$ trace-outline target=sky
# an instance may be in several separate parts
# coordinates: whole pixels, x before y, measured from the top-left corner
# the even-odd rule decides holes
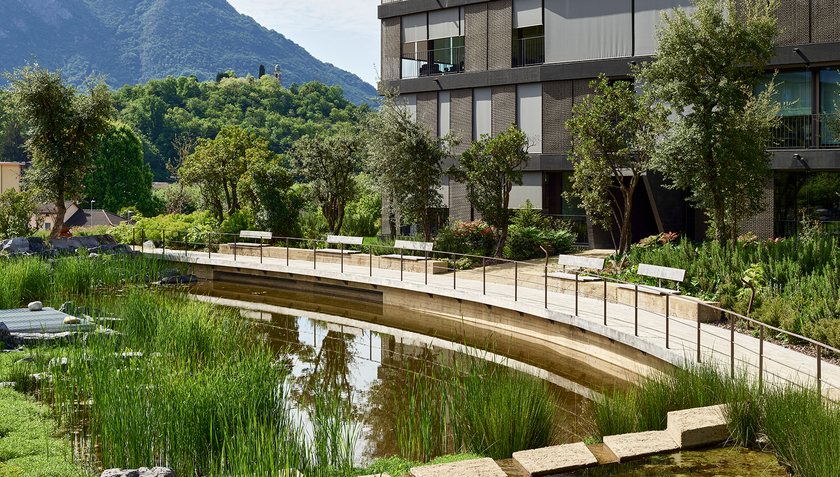
[[[380,22],[377,17],[377,10],[380,0],[227,0],[238,12],[249,16],[264,27],[277,31],[304,48],[316,58],[358,75],[365,81],[375,85],[380,59]]]

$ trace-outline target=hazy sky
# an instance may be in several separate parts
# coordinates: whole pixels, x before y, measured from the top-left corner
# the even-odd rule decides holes
[[[369,83],[374,84],[380,61],[380,22],[377,18],[377,10],[380,0],[227,0],[240,13],[250,16],[264,27],[275,30],[301,46],[321,61],[327,62],[356,74]]]

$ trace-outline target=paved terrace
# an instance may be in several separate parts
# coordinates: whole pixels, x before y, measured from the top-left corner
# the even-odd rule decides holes
[[[558,280],[549,279],[546,291],[543,266],[520,263],[514,273],[512,264],[488,266],[485,272],[481,267],[471,270],[436,274],[419,272],[400,271],[398,264],[395,269],[381,269],[335,262],[322,262],[329,254],[319,252],[316,265],[311,260],[295,260],[239,255],[234,259],[233,255],[215,253],[169,250],[164,253],[168,259],[206,265],[245,268],[357,282],[382,286],[397,287],[505,308],[592,330],[679,366],[687,359],[697,360],[699,335],[701,360],[713,359],[728,371],[732,364],[730,351],[734,348],[734,366],[739,369],[746,366],[755,377],[761,375],[764,382],[814,384],[819,371],[822,391],[833,398],[840,398],[840,367],[824,362],[818,363],[817,358],[744,334],[734,332],[734,346],[730,343],[731,331],[717,326],[671,317],[667,321],[668,334],[666,347],[666,318],[664,314],[638,309],[638,323],[634,306],[608,300],[605,307],[603,295],[599,296],[579,294],[576,313],[574,282],[564,285]],[[145,248],[144,252],[160,256],[164,250]],[[683,300],[677,296],[671,296],[670,301]],[[513,272],[517,279],[514,287]]]

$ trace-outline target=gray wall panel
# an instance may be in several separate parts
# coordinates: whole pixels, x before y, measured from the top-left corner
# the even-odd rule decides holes
[[[492,87],[492,100],[491,104],[492,110],[492,136],[496,136],[510,126],[516,119],[516,85]]]
[[[571,146],[571,135],[565,127],[565,122],[572,117],[572,108],[574,95],[573,90],[573,81],[555,81],[543,83],[543,154],[567,154]]]
[[[811,0],[811,22],[812,30],[811,41],[815,43],[826,42],[840,41],[840,0]]]
[[[472,118],[473,114],[472,109],[472,90],[468,89],[452,90],[450,95],[451,121],[451,127],[453,131],[461,137],[461,144],[455,148],[455,154],[460,155],[468,148],[472,140]]]
[[[806,43],[810,43],[810,8],[809,4],[810,0],[784,0],[780,2],[778,9],[774,12],[778,20],[778,24],[779,33],[776,38],[779,45],[793,45]]]
[[[417,93],[417,119],[418,123],[430,130],[432,135],[435,137],[437,136],[437,93],[433,92]]]

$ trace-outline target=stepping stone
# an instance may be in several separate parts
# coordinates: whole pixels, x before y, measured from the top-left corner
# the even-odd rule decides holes
[[[522,451],[513,453],[513,459],[517,461],[531,477],[567,472],[599,464],[596,458],[583,442]]]
[[[603,440],[605,445],[618,457],[620,462],[622,462],[651,455],[678,450],[679,447],[668,431],[647,431],[649,432],[634,433],[611,436],[605,436]]]
[[[367,476],[360,476],[363,477],[391,477],[388,473],[382,472],[384,473],[365,475]]]
[[[726,441],[730,436],[726,420],[724,416],[724,405],[713,406],[669,412],[667,418],[667,431],[680,448],[686,448],[711,445]]]
[[[458,462],[416,467],[411,468],[411,475],[415,477],[507,477],[507,474],[490,458],[483,458]]]

